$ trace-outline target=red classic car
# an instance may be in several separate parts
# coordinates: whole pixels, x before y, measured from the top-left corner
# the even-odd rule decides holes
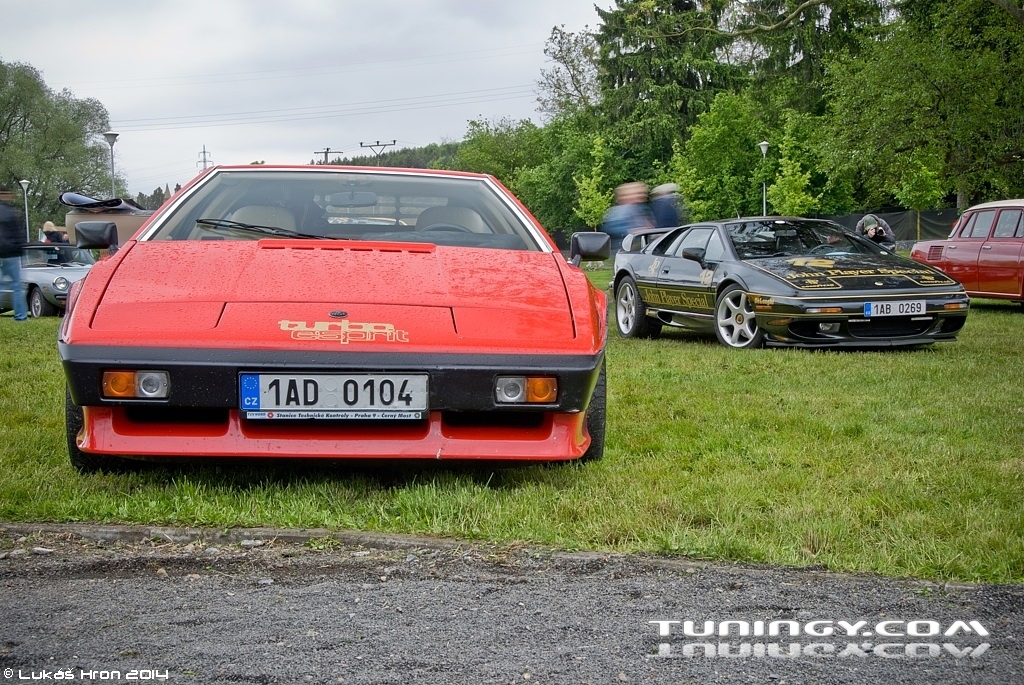
[[[1024,301],[1024,198],[979,204],[968,209],[956,223],[946,240],[919,242],[912,247],[911,256],[914,260],[937,268],[960,282],[970,296]]]
[[[565,460],[600,457],[604,441],[606,298],[576,265],[580,259],[606,259],[609,239],[602,233],[578,234],[568,261],[524,206],[491,176],[456,172],[319,166],[291,167],[259,165],[208,169],[151,217],[112,257],[102,260],[72,291],[57,345],[67,378],[66,425],[71,463],[81,471],[124,468],[131,458],[381,458],[480,460]],[[79,246],[99,248],[117,240],[112,223],[84,222],[75,226]]]

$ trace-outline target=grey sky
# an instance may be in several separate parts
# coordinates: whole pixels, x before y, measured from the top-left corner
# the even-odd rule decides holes
[[[204,144],[210,161],[221,164],[264,162],[305,164],[326,148],[348,156],[373,153],[359,144],[396,141],[398,148],[462,139],[470,119],[538,119],[535,86],[546,61],[542,48],[556,24],[575,32],[599,23],[594,6],[609,7],[613,0],[4,0],[0,59],[37,67],[50,89],[102,101],[120,137],[114,147],[117,174],[127,180],[132,194],[187,181],[201,169]]]

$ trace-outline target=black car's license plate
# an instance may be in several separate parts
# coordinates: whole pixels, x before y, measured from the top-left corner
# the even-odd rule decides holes
[[[428,374],[270,374],[242,373],[240,377],[240,408],[249,419],[420,419],[428,406]]]

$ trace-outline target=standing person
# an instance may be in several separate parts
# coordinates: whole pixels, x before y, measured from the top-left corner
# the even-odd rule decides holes
[[[42,227],[40,241],[50,243],[67,242],[66,239],[62,239],[62,234],[61,233],[52,221],[45,221]],[[66,238],[66,233],[63,237]]]
[[[609,208],[603,219],[601,230],[611,236],[611,244],[610,249],[613,254],[620,250],[623,238],[630,232],[653,227],[654,222],[647,204],[648,196],[648,186],[642,182],[631,182],[619,185],[615,190],[615,204]]]
[[[650,208],[654,218],[654,227],[659,228],[680,226],[678,185],[674,183],[666,183],[652,188],[651,195]]]
[[[858,235],[864,236],[876,243],[896,245],[896,239],[895,235],[888,223],[872,214],[867,214],[856,224],[855,231]]]
[[[0,273],[3,277],[12,279],[12,296],[15,321],[23,321],[27,319],[27,307],[24,284],[21,279],[21,259],[25,238],[24,231],[12,206],[13,194],[9,189],[0,187]]]

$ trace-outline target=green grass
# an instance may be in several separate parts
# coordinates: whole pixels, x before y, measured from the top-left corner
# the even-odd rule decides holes
[[[119,522],[222,527],[265,526],[348,528],[546,545],[560,548],[647,552],[740,562],[783,564],[936,579],[1021,583],[1024,579],[1024,404],[1022,400],[1024,312],[1010,303],[977,301],[959,341],[922,350],[886,352],[729,351],[707,338],[670,331],[659,341],[625,341],[612,334],[608,349],[608,433],[605,459],[588,465],[532,466],[492,470],[387,464],[371,469],[338,465],[296,468],[288,464],[191,465],[150,468],[136,474],[78,476],[68,464],[63,423],[63,380],[55,348],[56,318],[15,324],[7,313],[0,323],[0,520]],[[587,272],[603,288],[611,275],[606,269]]]

